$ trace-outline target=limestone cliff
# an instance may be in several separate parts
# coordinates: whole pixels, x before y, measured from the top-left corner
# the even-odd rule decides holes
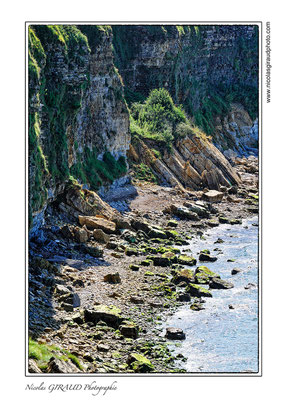
[[[154,26],[38,25],[31,25],[28,30],[28,48],[29,96],[28,112],[29,136],[29,222],[41,220],[47,204],[55,199],[66,189],[69,182],[76,180],[86,188],[96,191],[104,185],[109,185],[128,172],[126,153],[129,148],[131,154],[151,166],[162,182],[175,186],[191,188],[197,190],[206,186],[214,188],[239,182],[239,178],[221,152],[230,149],[243,153],[256,146],[258,128],[257,119],[258,53],[258,30],[256,26]],[[131,148],[130,119],[129,108],[133,102],[144,101],[152,88],[167,88],[176,104],[182,104],[186,114],[193,124],[199,126],[207,135],[211,135],[217,148],[204,136],[193,135],[174,140],[169,151],[164,151],[161,158],[155,157],[152,151],[152,144],[147,140],[138,140]]]
[[[251,128],[258,115],[258,27],[253,25],[217,25],[147,26],[133,25],[129,26],[113,26],[116,61],[124,81],[127,98],[134,101],[148,95],[151,89],[163,87],[168,90],[176,104],[182,104],[188,115],[193,119],[194,123],[208,134],[213,136],[214,143],[222,150],[232,147],[237,153],[240,148],[240,139],[241,127],[237,133],[238,144],[236,146],[227,132],[235,129],[221,129],[222,134],[219,134],[218,125],[224,120],[229,112],[232,103],[238,103],[245,113],[250,114],[249,120],[244,122],[244,130]]]

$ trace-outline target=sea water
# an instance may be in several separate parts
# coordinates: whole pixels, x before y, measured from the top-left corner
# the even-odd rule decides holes
[[[210,250],[212,256],[218,257],[217,262],[202,262],[198,261],[197,266],[204,265],[220,275],[221,279],[230,281],[234,284],[234,288],[221,290],[212,289],[213,298],[203,298],[207,301],[203,305],[206,309],[199,311],[193,311],[188,304],[183,305],[164,325],[163,335],[166,327],[182,328],[186,335],[186,338],[179,347],[179,343],[171,345],[175,355],[180,352],[188,359],[182,366],[189,372],[223,373],[258,372],[258,337],[259,333],[258,324],[259,311],[258,282],[259,278],[258,261],[258,216],[248,220],[243,220],[243,225],[221,225],[208,231],[204,234],[205,240],[194,238],[187,250],[187,254],[191,253],[197,258],[200,250],[206,249]],[[231,271],[235,266],[242,271],[235,275],[231,275]],[[250,289],[244,289],[250,283],[255,284]],[[219,237],[224,243],[215,243]],[[230,309],[228,305],[232,305],[235,309]],[[223,252],[218,251],[213,249],[219,249]]]

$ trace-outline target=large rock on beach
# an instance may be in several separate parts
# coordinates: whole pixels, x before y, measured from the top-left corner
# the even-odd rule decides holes
[[[213,289],[230,289],[234,287],[234,285],[230,282],[226,281],[216,277],[213,277],[210,282],[209,285],[210,288]]]
[[[221,202],[223,198],[224,194],[223,192],[220,192],[216,190],[210,190],[205,193],[203,193],[202,198],[202,199],[207,201],[213,203]]]
[[[186,336],[182,329],[172,327],[168,327],[167,329],[166,327],[166,332],[165,336],[167,339],[176,340],[183,340],[187,337]]]
[[[83,216],[79,215],[79,222],[82,226],[85,225],[90,229],[100,229],[106,233],[115,233],[116,229],[116,225],[115,223],[104,218],[103,218],[96,216]]]
[[[90,309],[85,309],[84,312],[85,321],[94,323],[96,325],[99,321],[103,321],[104,322],[108,325],[114,327],[118,327],[123,320],[120,309],[114,306],[100,305],[96,305],[98,306],[94,306],[94,308]]]

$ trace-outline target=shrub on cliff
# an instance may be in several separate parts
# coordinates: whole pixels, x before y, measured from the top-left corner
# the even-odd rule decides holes
[[[166,89],[154,89],[143,104],[138,103],[134,103],[131,108],[131,124],[130,126],[132,135],[144,137],[163,142],[167,148],[171,148],[171,144],[178,136],[182,136],[183,125],[178,132],[178,127],[183,124],[191,128],[187,119],[182,109],[174,104],[170,95]]]

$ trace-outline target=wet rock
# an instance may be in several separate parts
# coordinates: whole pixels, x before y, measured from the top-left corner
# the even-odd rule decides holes
[[[219,226],[219,222],[217,220],[211,219],[213,220],[208,220],[207,223],[210,227],[215,227]]]
[[[201,304],[203,303],[198,302],[194,302],[196,303],[193,303],[190,307],[191,310],[196,311],[204,310],[206,308]]]
[[[186,293],[181,293],[177,296],[176,300],[182,302],[188,302],[192,299],[191,298],[190,294]]]
[[[252,288],[256,288],[257,286],[257,285],[253,283],[249,283],[243,288],[247,290]]]
[[[196,297],[212,297],[212,295],[210,291],[198,285],[194,284],[189,284],[187,288],[186,287],[186,292],[190,294],[191,296]]]
[[[194,277],[197,284],[208,284],[211,279],[211,278],[216,277],[220,278],[219,274],[212,272],[208,267],[204,266],[200,266],[196,268]]]
[[[168,327],[167,329],[166,327],[166,332],[165,336],[167,339],[174,340],[185,340],[186,336],[182,329],[170,327]]]
[[[96,241],[104,243],[109,243],[110,239],[109,235],[105,233],[102,229],[94,229],[93,232],[93,236]]]
[[[231,219],[229,222],[231,225],[242,224],[242,220],[240,219]]]
[[[224,240],[220,238],[219,238],[213,243],[215,244],[219,244],[224,243]]]
[[[219,223],[224,224],[229,224],[230,222],[230,221],[227,217],[221,216],[219,216]],[[218,243],[217,241],[216,243]]]
[[[224,195],[225,194],[216,190],[210,190],[205,193],[203,193],[202,198],[202,199],[213,203],[220,202],[222,201]]]
[[[115,233],[116,229],[116,224],[113,222],[103,218],[91,216],[83,216],[79,215],[79,222],[82,226],[85,225],[90,229],[100,229],[109,234],[114,233]]]
[[[213,289],[230,289],[234,287],[234,285],[230,282],[226,281],[216,277],[213,277],[210,282],[209,285],[210,288]]]
[[[35,360],[31,359],[29,359],[28,364],[28,369],[29,373],[42,373],[41,369],[38,366]]]
[[[54,358],[55,357],[52,357],[49,362],[47,372],[50,373],[61,373],[65,374],[70,373],[77,373],[81,372],[72,362],[71,360],[66,360],[66,361]]]
[[[217,257],[213,257],[209,254],[205,252],[200,252],[199,259],[200,261],[204,261],[213,262],[217,261]]]
[[[104,276],[104,282],[112,283],[113,284],[121,283],[121,279],[119,273],[117,272],[115,273],[108,274]]]
[[[235,307],[231,304],[229,304],[228,307],[230,309],[235,309]]]
[[[236,267],[231,270],[231,275],[235,275],[241,272],[242,270],[240,268]]]

